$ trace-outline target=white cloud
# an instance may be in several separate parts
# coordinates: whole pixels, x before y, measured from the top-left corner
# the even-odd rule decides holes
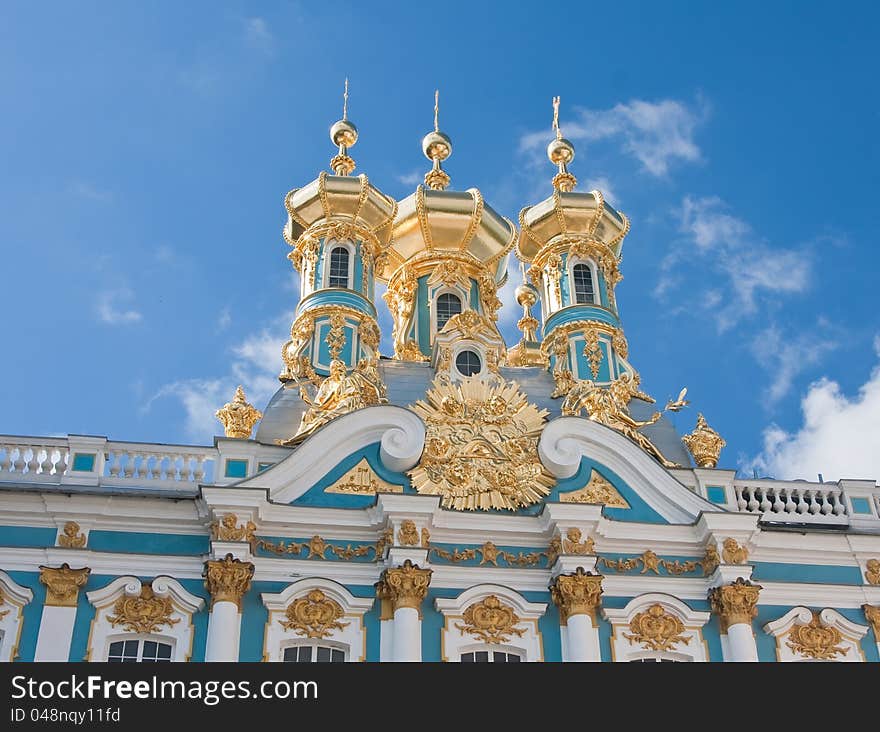
[[[759,456],[746,465],[747,469],[757,468],[778,479],[816,479],[820,472],[825,480],[835,481],[841,478],[868,479],[877,480],[880,476],[880,450],[877,445],[880,432],[880,363],[877,364],[854,398],[845,396],[837,382],[823,378],[811,385],[802,401],[803,425],[795,432],[790,434],[775,424],[764,430],[764,450]],[[875,350],[880,359],[880,336],[874,340]]]
[[[242,385],[250,402],[262,410],[279,387],[278,376],[281,370],[281,347],[289,336],[289,330],[294,316],[294,312],[285,312],[258,331],[248,335],[239,343],[229,348],[233,356],[227,374],[211,379],[183,379],[162,386],[144,405],[143,411],[148,411],[155,400],[170,397],[177,398],[185,413],[185,430],[190,440],[208,444],[214,435],[222,434],[222,427],[214,415],[215,411],[232,398],[236,386]]]
[[[125,302],[133,300],[135,294],[128,288],[121,288],[116,290],[107,290],[98,294],[96,306],[97,314],[101,322],[113,325],[122,325],[140,322],[143,317],[141,313],[134,309],[126,309],[120,305],[120,301]]]
[[[425,175],[424,171],[416,170],[405,174],[400,174],[396,176],[399,182],[407,186],[413,186],[422,183]]]
[[[666,177],[672,164],[680,162],[698,162],[701,158],[701,151],[694,139],[695,131],[708,115],[708,107],[701,99],[692,107],[680,101],[668,99],[655,102],[636,99],[625,103],[620,103],[608,110],[576,109],[573,120],[562,119],[561,127],[564,136],[574,142],[592,142],[605,139],[618,139],[624,152],[638,160],[646,172],[657,177]],[[542,150],[551,138],[547,130],[527,134],[521,138],[520,149],[526,151]]]
[[[245,19],[244,26],[245,42],[250,47],[268,55],[273,53],[275,48],[275,39],[266,21],[263,18],[257,17]]]
[[[111,200],[113,196],[112,192],[97,187],[92,184],[81,180],[72,182],[69,189],[73,194],[86,199],[98,202],[106,202]]]
[[[818,364],[826,353],[836,348],[837,344],[828,337],[822,337],[817,330],[823,326],[820,322],[818,328],[792,338],[783,338],[778,326],[772,325],[761,332],[752,340],[751,349],[759,364],[765,367],[772,376],[772,380],[765,393],[768,404],[772,406],[788,394],[795,378],[809,367]]]
[[[601,192],[605,201],[609,203],[615,208],[619,208],[620,204],[620,199],[616,194],[612,183],[606,176],[600,176],[587,180],[585,190],[597,190]]]
[[[217,329],[222,331],[229,327],[232,319],[229,307],[225,305],[225,307],[221,309],[217,322]]]
[[[782,295],[804,292],[810,284],[811,258],[808,251],[773,247],[759,237],[747,222],[729,213],[725,204],[717,197],[694,198],[686,196],[679,211],[680,229],[686,238],[661,261],[660,276],[655,292],[658,297],[664,297],[683,280],[678,272],[696,255],[700,258],[699,276],[705,281],[707,274],[721,275],[727,280],[722,303],[709,308],[716,321],[719,333],[726,331],[744,317],[757,312],[759,295]]]

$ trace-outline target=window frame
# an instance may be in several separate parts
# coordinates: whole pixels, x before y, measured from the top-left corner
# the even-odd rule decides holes
[[[435,293],[433,300],[432,318],[433,322],[433,332],[436,336],[451,319],[457,315],[459,315],[465,311],[465,301],[459,292],[447,289],[443,289]],[[457,299],[460,308],[458,312],[451,315],[447,319],[441,326],[440,322],[439,307],[440,299],[445,296],[453,297]]]
[[[176,639],[168,636],[152,634],[130,633],[113,636],[108,636],[103,661],[108,662],[115,662],[110,660],[110,648],[113,643],[120,642],[138,642],[138,650],[135,662],[140,663],[165,662],[174,662],[175,658],[175,649]],[[159,661],[154,660],[144,661],[143,659],[144,647],[147,642],[154,642],[168,646],[170,649],[170,658]],[[123,663],[127,661],[122,660]]]
[[[309,647],[316,650],[321,647],[331,649],[331,655],[334,650],[343,653],[343,658],[341,662],[345,663],[349,661],[350,648],[348,644],[330,641],[323,639],[293,639],[283,643],[280,648],[280,656],[279,661],[286,663],[322,663],[316,659],[317,653],[312,654],[316,657],[307,662],[297,661],[287,661],[284,657],[288,649],[296,648]]]
[[[325,243],[325,256],[322,264],[321,281],[321,285],[323,289],[343,289],[354,290],[354,264],[356,253],[356,248],[353,242],[346,240],[341,240],[331,239]],[[333,251],[338,248],[342,248],[348,252],[348,262],[347,287],[340,287],[330,284],[330,277],[332,257]]]
[[[0,662],[10,662],[17,659],[23,623],[23,608],[33,600],[33,593],[29,588],[19,585],[5,572],[0,569],[0,592],[2,596],[3,603],[0,607],[0,652]]]
[[[574,258],[570,258],[566,265],[569,287],[569,304],[572,306],[582,305],[604,307],[600,293],[598,271],[594,260],[587,258],[578,257]],[[589,272],[592,286],[593,302],[582,303],[578,302],[575,283],[574,268],[579,265],[585,265]]]

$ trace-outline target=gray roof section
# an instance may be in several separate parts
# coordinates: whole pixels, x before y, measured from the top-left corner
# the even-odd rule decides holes
[[[390,404],[406,407],[425,396],[435,373],[430,364],[382,359],[379,365],[379,371],[386,385]],[[281,387],[272,398],[266,408],[256,434],[256,441],[266,444],[276,444],[293,436],[298,429],[305,406],[296,387]],[[517,382],[530,401],[540,408],[548,410],[550,420],[560,417],[562,400],[549,397],[555,386],[552,375],[542,367],[500,368],[502,377]],[[642,431],[668,459],[687,467],[693,466],[691,460],[672,422],[664,416],[658,422]],[[648,419],[657,406],[633,399],[629,405],[632,416],[638,420]]]

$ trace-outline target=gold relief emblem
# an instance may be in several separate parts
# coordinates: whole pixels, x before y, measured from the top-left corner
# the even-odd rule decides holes
[[[865,604],[861,606],[867,620],[871,625],[876,641],[880,644],[880,606],[873,606],[869,604]]]
[[[563,552],[566,554],[581,555],[589,555],[593,553],[594,549],[594,539],[590,537],[582,540],[582,533],[580,529],[575,527],[570,527],[566,532],[566,536],[562,543]]]
[[[430,533],[428,529],[423,527],[421,530],[421,542],[420,544],[421,548],[430,548]]]
[[[681,620],[676,616],[670,613],[658,603],[653,605],[643,612],[637,614],[630,622],[630,633],[624,633],[623,637],[634,643],[640,643],[646,649],[654,651],[666,651],[671,649],[679,643],[689,643],[690,638],[684,635],[686,629]]]
[[[869,559],[866,564],[865,578],[868,583],[872,585],[880,585],[880,560],[876,559]]]
[[[250,588],[255,568],[253,563],[241,561],[228,552],[222,560],[206,560],[203,575],[205,579],[205,586],[212,598],[211,607],[217,602],[230,602],[236,604],[241,611],[241,599]]]
[[[372,495],[380,492],[403,493],[403,486],[389,483],[380,478],[369,464],[366,458],[362,458],[360,462],[347,472],[336,482],[324,489],[324,493],[333,493],[357,495]]]
[[[221,520],[212,522],[211,527],[211,536],[212,540],[239,542],[245,541],[249,542],[253,541],[256,525],[251,521],[238,527],[238,517],[235,513],[224,514]]]
[[[838,645],[844,641],[839,629],[823,624],[819,613],[813,611],[810,623],[802,625],[795,625],[788,634],[787,646],[796,654],[819,660],[833,660],[837,655],[846,656],[847,649]]]
[[[261,412],[247,402],[243,389],[240,384],[236,389],[233,399],[215,412],[215,416],[223,425],[226,438],[249,439],[255,425],[263,416]]]
[[[170,598],[163,598],[155,596],[150,583],[143,583],[139,597],[122,597],[116,602],[113,610],[114,614],[107,617],[108,622],[114,627],[122,625],[123,630],[135,633],[149,633],[158,632],[165,625],[171,626],[179,622],[180,618],[171,618],[174,608]]]
[[[486,643],[506,643],[513,634],[521,638],[527,629],[515,627],[521,622],[513,607],[505,604],[495,595],[489,595],[481,601],[470,605],[465,611],[463,617],[464,624],[455,623],[455,627],[463,632],[469,634]]]
[[[419,401],[410,407],[427,425],[425,447],[420,463],[408,474],[419,494],[441,495],[441,506],[458,510],[516,509],[539,502],[547,495],[554,479],[543,467],[537,453],[537,440],[549,413],[530,404],[515,382],[491,382],[473,378],[454,383],[436,377],[425,401]]]
[[[304,597],[296,600],[290,604],[286,610],[286,618],[278,621],[287,630],[293,630],[296,634],[309,638],[325,638],[330,636],[334,630],[342,630],[351,623],[340,621],[344,614],[341,606],[334,600],[327,597],[320,589],[314,589]]]
[[[595,613],[601,601],[603,575],[583,571],[583,567],[578,567],[573,574],[559,574],[550,586],[551,598],[559,609],[562,620],[565,625],[571,616],[579,614],[587,614],[595,619]]]
[[[398,541],[401,546],[417,546],[420,540],[419,533],[413,520],[404,520],[398,532]]]
[[[630,509],[630,505],[615,487],[594,468],[587,485],[580,489],[560,494],[560,502],[571,503],[603,504],[608,507]]]
[[[709,426],[702,413],[699,413],[695,430],[681,438],[683,442],[693,457],[698,467],[705,468],[716,468],[721,451],[727,442],[721,437],[719,433]]]
[[[39,566],[40,572],[39,581],[47,587],[45,605],[59,607],[76,607],[79,590],[87,582],[91,569],[87,567],[72,569],[67,563],[63,563],[61,567],[55,568],[44,566]]]
[[[86,542],[86,537],[84,533],[80,533],[80,525],[73,521],[69,521],[64,524],[62,532],[58,537],[58,545],[67,548],[81,548],[85,546]]]
[[[729,537],[723,542],[722,551],[722,559],[727,564],[742,564],[746,562],[748,557],[748,551],[745,547],[740,545],[734,538]]]

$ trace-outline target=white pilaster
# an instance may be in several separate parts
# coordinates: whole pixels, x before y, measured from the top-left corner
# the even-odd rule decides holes
[[[752,627],[750,623],[737,623],[729,626],[727,633],[727,640],[725,658],[725,662],[758,662],[757,648]]]
[[[421,620],[417,609],[410,607],[399,607],[394,611],[392,648],[394,661],[401,662],[421,662]]]
[[[224,601],[215,601],[209,619],[205,658],[206,662],[238,661],[241,617],[236,602]]]
[[[597,662],[601,660],[598,628],[595,627],[590,614],[580,613],[568,617],[566,629],[566,644],[564,662]]]
[[[42,613],[34,660],[39,662],[44,661],[52,662],[59,661],[68,662],[77,608],[71,607],[44,606]]]

